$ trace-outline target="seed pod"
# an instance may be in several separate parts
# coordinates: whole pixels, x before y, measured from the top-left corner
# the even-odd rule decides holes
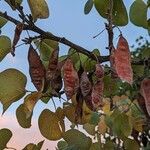
[[[15,47],[17,44],[20,38],[20,36],[23,30],[24,24],[22,23],[20,23],[16,25],[16,27],[13,41],[13,45],[11,51],[11,53],[14,57],[15,55]]]
[[[85,102],[87,106],[91,111],[95,111],[95,109],[92,102],[92,98],[91,93],[93,92],[91,92],[86,96],[84,98]]]
[[[63,73],[64,85],[65,91],[67,98],[67,99],[71,99],[74,94],[75,94],[79,86],[79,78],[77,73],[73,66],[71,59],[67,59],[63,66]]]
[[[96,64],[95,68],[96,67],[95,73],[96,77],[100,79],[104,77],[104,71],[101,65],[100,64]]]
[[[52,80],[55,75],[56,70],[57,68],[58,60],[59,50],[59,46],[57,49],[53,51],[50,58],[49,59],[49,63],[46,75],[46,79],[49,81]]]
[[[92,92],[92,103],[95,109],[96,109],[103,106],[103,100],[102,102],[103,97],[103,93],[104,85],[103,80],[99,80],[93,87]]]
[[[147,111],[150,117],[150,79],[144,79],[141,83],[141,90],[140,88],[141,93],[144,98]]]
[[[90,92],[92,87],[91,82],[90,82],[86,72],[84,71],[81,76],[80,81],[80,86],[83,97],[86,97]]]
[[[44,87],[45,77],[46,72],[41,60],[40,59],[39,55],[38,54],[34,48],[33,49],[32,45],[30,45],[28,53],[29,71],[30,75],[30,76],[33,83],[37,90],[39,91],[43,90],[42,88]]]
[[[125,81],[129,83],[130,84],[132,84],[133,80],[133,73],[131,65],[131,57],[128,44],[127,40],[121,35],[118,42],[117,48],[114,52],[114,63],[115,69],[117,74],[120,79]]]

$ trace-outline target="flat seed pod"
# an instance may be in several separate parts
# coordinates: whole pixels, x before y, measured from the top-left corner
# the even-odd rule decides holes
[[[96,64],[95,67],[96,67],[95,74],[97,78],[103,78],[104,76],[104,71],[101,65],[100,64]]]
[[[33,83],[37,90],[40,91],[42,90],[44,81],[45,81],[45,76],[46,72],[41,60],[40,59],[39,55],[38,54],[35,49],[31,46],[30,45],[28,54],[29,70],[30,76]]]
[[[103,93],[104,85],[103,80],[98,81],[93,87],[92,92],[92,103],[95,109],[96,109],[103,106],[103,100],[102,102],[103,97]]]
[[[24,24],[22,23],[20,23],[16,25],[15,34],[14,35],[13,44],[11,52],[12,55],[15,56],[15,47],[17,44],[20,38],[20,36],[23,30]]]
[[[141,93],[145,100],[145,103],[147,111],[150,117],[150,79],[144,79],[141,83]]]
[[[131,57],[128,44],[127,40],[121,35],[118,42],[117,48],[114,52],[114,63],[115,69],[117,74],[120,79],[129,83],[130,84],[132,84],[133,80],[133,73],[131,65]]]
[[[87,77],[87,72],[84,71],[81,76],[80,81],[80,86],[83,97],[85,97],[90,93],[92,86],[90,81],[89,80],[88,75]]]
[[[46,79],[48,80],[52,80],[54,78],[58,63],[59,48],[59,46],[57,49],[53,51],[50,58],[49,59],[49,63],[46,75]]]
[[[63,74],[64,81],[64,85],[65,91],[67,98],[67,99],[71,99],[72,97],[76,92],[79,86],[79,78],[77,73],[73,66],[73,64],[71,60],[72,59],[67,59],[63,66],[63,72],[64,76]]]
[[[84,96],[84,100],[86,104],[86,105],[90,110],[95,111],[95,109],[92,102],[92,98],[91,93],[93,92],[90,92],[85,98]]]

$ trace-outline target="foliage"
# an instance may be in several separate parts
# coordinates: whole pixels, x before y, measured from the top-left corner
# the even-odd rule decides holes
[[[150,20],[147,14],[150,7],[150,1],[148,0],[147,4],[142,0],[135,0],[130,7],[129,15],[123,0],[88,0],[85,5],[84,10],[84,14],[89,14],[94,6],[98,14],[108,22],[105,24],[109,39],[108,44],[109,56],[100,56],[100,50],[96,49],[89,51],[82,47],[77,45],[66,39],[56,36],[49,32],[48,33],[36,26],[37,19],[45,19],[49,17],[50,13],[46,0],[28,0],[27,2],[32,13],[24,12],[24,6],[21,0],[4,0],[12,9],[12,10],[18,12],[20,19],[18,20],[0,11],[0,28],[3,32],[3,27],[9,22],[14,23],[16,27],[13,40],[5,35],[0,35],[0,61],[2,61],[9,52],[15,57],[17,45],[20,39],[29,46],[28,55],[30,80],[38,91],[33,91],[29,92],[26,88],[27,77],[20,71],[14,68],[8,68],[0,73],[0,101],[3,105],[3,113],[7,110],[12,103],[24,98],[24,102],[16,109],[16,115],[19,125],[23,128],[29,128],[33,125],[31,121],[35,106],[39,100],[45,103],[51,100],[55,103],[55,98],[63,99],[65,93],[66,99],[63,103],[63,107],[57,107],[54,113],[48,109],[43,110],[38,119],[39,130],[44,137],[49,140],[60,140],[57,145],[57,150],[84,150],[139,149],[142,143],[142,148],[148,149],[150,144],[147,137],[148,137],[150,113],[150,45],[149,41],[141,37],[136,40],[137,47],[133,46],[134,51],[130,52],[128,43],[128,39],[125,39],[120,29],[120,26],[126,26],[130,20],[135,26],[142,27],[150,32]],[[0,149],[7,148],[7,142],[11,139],[12,135],[11,131],[7,129],[0,129]],[[41,150],[44,140],[37,144],[31,143],[26,146],[23,150]],[[116,26],[120,32],[119,40],[116,49],[113,43],[113,30]],[[60,42],[69,46],[68,54],[60,56]],[[32,31],[34,36],[22,37],[21,34],[25,31]],[[67,118],[72,123],[71,128],[66,130],[65,122]],[[84,128],[80,131],[77,128],[79,125]],[[105,141],[101,140],[103,136]],[[103,62],[107,62],[104,66]]]

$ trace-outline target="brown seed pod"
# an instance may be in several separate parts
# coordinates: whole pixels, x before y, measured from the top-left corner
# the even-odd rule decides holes
[[[96,64],[95,66],[96,68],[95,73],[96,77],[100,79],[104,77],[104,72],[103,68],[100,64]]]
[[[83,96],[84,97],[85,97],[90,93],[92,86],[91,81],[90,83],[89,79],[87,75],[87,72],[84,71],[81,76],[80,80],[80,84],[81,92]]]
[[[46,74],[46,79],[49,81],[53,79],[54,78],[58,63],[59,48],[59,47],[55,50],[53,50],[53,51],[50,58],[49,59],[49,63],[48,68]]]
[[[141,93],[144,98],[147,111],[150,117],[150,79],[144,79],[141,83],[141,90],[140,88]]]
[[[76,92],[79,86],[79,78],[77,73],[73,66],[73,64],[71,60],[72,59],[67,59],[65,63],[64,64],[62,70],[63,68],[63,76],[64,82],[65,94],[66,92],[67,99],[71,99],[72,97]]]
[[[94,86],[93,84],[92,95],[92,103],[95,109],[96,109],[103,106],[103,100],[102,102],[103,97],[103,93],[104,85],[103,80],[99,80]]]
[[[20,38],[20,36],[23,30],[24,24],[22,23],[20,23],[16,25],[16,27],[13,41],[13,45],[11,51],[11,53],[14,57],[15,55],[15,47],[17,44]]]
[[[118,42],[117,48],[114,52],[114,63],[115,69],[117,74],[120,79],[125,81],[129,83],[130,84],[132,84],[133,80],[133,73],[131,65],[131,57],[128,44],[127,40],[121,35]]]
[[[31,46],[33,45],[30,45],[28,53],[29,70],[30,76],[33,83],[37,90],[39,91],[44,90],[41,88],[44,88],[45,77],[46,73],[44,66],[42,63],[42,61],[41,61],[39,56],[35,49]]]

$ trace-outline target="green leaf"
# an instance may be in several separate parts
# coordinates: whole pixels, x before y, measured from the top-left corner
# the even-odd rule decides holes
[[[29,144],[25,146],[26,147],[22,149],[24,150],[37,150],[36,147],[36,145],[32,143]]]
[[[40,142],[37,144],[37,150],[41,150],[42,147],[44,143],[44,140]]]
[[[45,0],[39,0],[41,1],[37,0],[28,0],[28,2],[32,15],[32,16],[35,21],[39,18],[41,19],[45,19],[49,17],[49,9],[47,4]]]
[[[115,135],[119,136],[120,137],[125,137],[123,136],[129,137],[127,136],[131,135],[132,129],[132,125],[130,121],[128,116],[124,113],[119,112],[121,111],[115,110],[111,116],[112,121],[112,125],[111,127]]]
[[[142,65],[132,65],[133,71],[136,76],[141,77],[144,75],[144,66]]]
[[[32,114],[33,113],[29,112],[28,111],[24,105],[25,104],[22,104],[17,108],[16,113],[17,120],[19,124],[22,128],[30,128],[31,126],[31,122]]]
[[[12,9],[12,10],[16,10],[16,9],[19,4],[20,6],[23,0],[5,0],[10,6]]]
[[[126,150],[132,150],[130,149],[135,150],[141,149],[140,148],[138,144],[135,140],[129,139],[128,139],[124,141],[124,146]]]
[[[104,148],[102,149],[107,150],[114,150],[115,148],[115,146],[113,142],[112,141],[108,141],[104,144]]]
[[[84,13],[87,14],[89,14],[93,6],[93,0],[88,0],[85,5],[84,9]]]
[[[114,24],[118,26],[124,26],[128,24],[128,17],[126,8],[122,0],[113,0],[113,24]],[[108,14],[107,16],[109,5],[109,0],[94,0],[94,4],[96,9],[100,15],[101,16],[104,18],[108,18]]]
[[[49,61],[49,59],[53,50],[55,50],[58,46],[58,42],[53,41],[49,39],[43,39],[45,40],[40,41],[42,40],[35,40],[34,42],[35,44],[38,48],[40,53],[40,57],[42,61],[46,68],[47,68]]]
[[[57,144],[57,146],[59,150],[63,150],[68,147],[68,145],[66,141],[59,141]]]
[[[23,97],[25,94],[26,93],[25,88],[27,80],[26,76],[21,72],[15,69],[11,68],[9,69],[8,69],[0,73],[0,100],[3,105],[3,112],[5,112],[10,105],[14,102],[15,102]]]
[[[143,0],[135,0],[132,5],[131,5],[129,14],[131,22],[135,25],[140,27],[147,28],[147,6]]]
[[[56,114],[47,109],[43,110],[43,111],[39,117],[38,123],[41,134],[46,138],[50,140],[59,140],[62,136],[62,130],[61,126],[59,122],[59,119]]]
[[[6,55],[10,52],[11,48],[11,40],[6,36],[2,35],[1,37],[0,35],[0,62],[3,60]]]
[[[94,112],[91,114],[91,118],[90,123],[94,125],[97,125],[99,123],[100,119],[100,117],[98,113]]]
[[[96,131],[95,130],[95,125],[87,123],[83,125],[83,130],[84,128],[86,132],[91,135],[95,135]]]
[[[89,150],[102,150],[101,145],[100,143],[96,142],[97,143],[93,143],[90,148]]]
[[[88,150],[92,143],[91,139],[81,132],[75,129],[71,129],[67,131],[66,131],[63,136],[64,140],[69,144],[67,145],[74,145],[79,149],[84,150]]]
[[[128,24],[128,16],[126,8],[124,4],[123,0],[112,0],[114,1],[113,8],[113,24],[117,25],[118,26],[124,26]]]
[[[4,128],[5,129],[1,129],[0,132],[0,150],[4,150],[7,146],[6,146],[9,141],[10,140],[12,136],[12,132],[8,129]]]
[[[0,18],[0,30],[7,22],[7,20],[5,18],[1,17]]]
[[[101,16],[105,18],[107,18],[108,7],[109,5],[109,0],[94,0],[94,5],[96,9],[100,15]]]

